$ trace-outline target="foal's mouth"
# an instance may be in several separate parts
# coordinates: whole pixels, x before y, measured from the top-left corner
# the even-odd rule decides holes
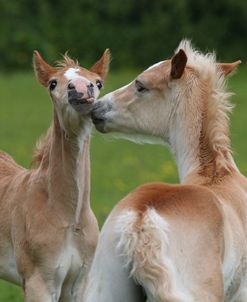
[[[84,97],[85,94],[81,92],[79,92],[74,89],[68,92],[68,100],[69,104],[77,111],[86,114],[90,113],[93,107],[94,100],[95,100],[93,95],[89,93],[87,97]]]
[[[73,107],[76,111],[84,113],[90,113],[93,107],[94,99],[95,98],[75,98],[73,97],[68,99],[69,104]]]

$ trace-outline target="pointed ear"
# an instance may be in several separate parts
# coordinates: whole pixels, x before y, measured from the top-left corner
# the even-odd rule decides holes
[[[187,57],[185,53],[181,48],[178,53],[174,55],[171,61],[171,70],[170,75],[172,79],[180,79],[183,74],[187,61]]]
[[[36,76],[37,80],[44,86],[47,87],[48,85],[49,80],[52,75],[53,74],[54,74],[56,70],[51,66],[47,63],[45,62],[41,56],[38,51],[34,51],[33,60],[33,66]]]
[[[237,60],[239,61],[236,61],[232,63],[217,63],[217,66],[225,76],[229,75],[230,74],[234,71],[235,71],[239,64],[240,65],[242,63],[241,60]]]
[[[107,48],[104,52],[102,56],[89,70],[97,74],[104,80],[106,77],[109,69],[110,59],[110,50]]]

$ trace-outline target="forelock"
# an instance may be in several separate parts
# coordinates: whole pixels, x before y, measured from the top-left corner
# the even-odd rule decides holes
[[[69,57],[67,53],[66,52],[63,56],[63,59],[56,62],[56,66],[59,68],[76,68],[80,67],[78,61],[73,59]]]

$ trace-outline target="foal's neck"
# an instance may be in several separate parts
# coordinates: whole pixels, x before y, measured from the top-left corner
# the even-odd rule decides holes
[[[56,113],[54,111],[54,118],[52,130],[48,172],[48,185],[49,201],[50,205],[72,224],[78,224],[83,210],[90,207],[90,173],[89,150],[90,143],[91,121],[86,119],[79,134],[66,133],[61,127]]]
[[[194,113],[193,110],[193,106],[191,106],[189,100],[186,100],[184,108],[180,108],[181,112],[178,113],[175,119],[174,124],[170,132],[170,142],[171,148],[176,158],[180,179],[182,183],[214,184],[218,182],[231,173],[238,170],[231,154],[229,134],[229,123],[226,111],[222,110],[215,105],[215,108],[201,107],[199,111],[197,107]],[[205,106],[211,102],[215,102],[215,100],[205,99],[201,98],[201,103]]]

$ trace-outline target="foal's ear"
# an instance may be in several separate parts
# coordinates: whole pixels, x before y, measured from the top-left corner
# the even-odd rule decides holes
[[[170,77],[173,79],[180,79],[183,74],[187,61],[187,57],[185,53],[181,48],[178,53],[174,55],[171,61],[171,68]]]
[[[107,48],[104,52],[102,56],[89,70],[97,74],[104,80],[106,77],[109,69],[110,59],[111,59],[110,50]]]
[[[226,76],[230,74],[234,71],[235,71],[239,64],[240,65],[242,63],[241,60],[237,60],[239,61],[236,61],[232,63],[217,63],[217,66],[224,75]]]
[[[38,51],[34,51],[33,60],[33,65],[36,76],[36,77],[41,84],[46,87],[48,86],[48,83],[50,78],[55,72],[55,68],[54,68],[44,61]]]

